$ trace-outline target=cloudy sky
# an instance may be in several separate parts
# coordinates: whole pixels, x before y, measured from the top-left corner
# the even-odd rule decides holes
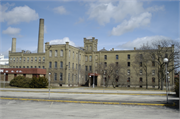
[[[25,50],[29,50],[33,52],[37,52],[38,37],[39,23],[39,19],[43,18],[45,23],[45,27],[44,42],[49,42],[52,44],[61,44],[69,41],[71,45],[78,46],[83,46],[83,37],[89,38],[94,37],[98,40],[98,51],[104,47],[108,50],[112,48],[120,50],[132,49],[135,47],[139,47],[143,43],[150,42],[154,40],[169,39],[178,40],[180,31],[179,28],[179,6],[180,4],[178,0],[171,1],[165,0],[167,1],[133,0],[65,0],[55,0],[51,1],[45,0],[37,0],[39,1],[31,0],[17,1],[13,0],[9,1],[2,0],[0,7],[0,22],[1,26],[0,45],[0,53],[1,53],[8,57],[8,53],[7,51],[11,49],[11,44],[13,36],[17,39],[16,50],[18,51]]]

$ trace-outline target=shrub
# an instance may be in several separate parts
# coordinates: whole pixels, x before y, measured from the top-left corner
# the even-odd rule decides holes
[[[38,77],[40,78],[33,77],[30,85],[31,88],[46,88],[48,85],[48,79],[43,77]]]
[[[9,85],[12,86],[21,87],[25,88],[29,88],[30,86],[30,82],[31,84],[32,79],[22,76],[18,76],[16,77],[12,80],[11,80]]]
[[[175,78],[175,91],[177,96],[179,97],[179,78]]]

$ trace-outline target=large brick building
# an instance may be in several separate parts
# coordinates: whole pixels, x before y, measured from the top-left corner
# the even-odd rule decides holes
[[[139,53],[144,51],[133,49],[135,50],[114,50],[114,48],[109,51],[104,48],[101,50],[97,51],[98,40],[93,37],[89,39],[84,38],[84,47],[76,47],[69,45],[69,42],[66,42],[66,44],[59,44],[53,45],[48,42],[45,43],[45,53],[43,48],[44,44],[44,19],[40,19],[39,35],[38,44],[38,49],[37,53],[32,53],[28,51],[16,52],[16,40],[14,37],[12,40],[12,49],[9,53],[9,66],[12,68],[41,68],[46,69],[46,77],[50,72],[51,82],[53,82],[62,85],[83,85],[87,84],[92,85],[93,74],[95,77],[95,84],[98,86],[102,86],[106,77],[100,72],[101,70],[99,66],[102,64],[107,65],[113,63],[115,63],[121,66],[121,75],[120,72],[117,81],[117,86],[145,86],[146,80],[145,82],[146,77],[145,73],[142,71],[142,67],[134,63],[134,57]],[[148,86],[153,87],[158,86],[158,66],[153,62],[148,62]],[[169,75],[171,76],[170,81],[170,85],[174,85],[173,76],[174,78],[174,74],[172,71]],[[168,48],[173,51],[174,46]],[[111,82],[108,83],[111,84]]]

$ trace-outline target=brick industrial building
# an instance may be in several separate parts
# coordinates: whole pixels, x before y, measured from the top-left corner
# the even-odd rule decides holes
[[[141,87],[145,86],[145,82],[146,76],[141,67],[134,64],[134,58],[137,54],[143,52],[140,50],[136,50],[136,48],[133,50],[114,50],[114,48],[109,51],[104,48],[101,50],[97,51],[98,40],[93,37],[89,39],[84,38],[84,47],[76,47],[69,45],[69,42],[66,42],[66,44],[59,44],[53,45],[48,42],[45,43],[45,53],[44,50],[44,19],[40,19],[39,31],[38,48],[37,53],[32,53],[29,51],[16,52],[16,38],[12,38],[12,49],[9,53],[9,66],[12,68],[28,68],[29,70],[32,68],[39,68],[46,69],[46,75],[48,78],[48,74],[51,73],[50,78],[51,76],[51,82],[59,84],[68,86],[75,85],[83,85],[87,84],[92,85],[93,78],[95,78],[95,84],[98,86],[102,86],[106,78],[100,71],[100,64],[109,65],[107,64],[115,63],[121,67],[121,72],[116,80],[118,86],[141,86]],[[158,65],[154,62],[148,62],[148,73],[149,71],[148,80],[148,87],[156,87],[158,84]],[[170,86],[174,85],[174,79],[171,77],[174,77],[174,71],[169,74],[170,78]],[[174,46],[170,47],[169,46],[169,50],[173,52]],[[111,85],[111,83],[108,84]]]

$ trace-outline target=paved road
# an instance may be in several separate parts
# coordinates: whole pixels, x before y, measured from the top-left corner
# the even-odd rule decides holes
[[[180,116],[178,111],[164,106],[143,106],[123,105],[111,105],[91,104],[84,104],[68,103],[48,102],[25,101],[14,100],[0,100],[0,118],[3,119],[179,119],[180,117]]]

